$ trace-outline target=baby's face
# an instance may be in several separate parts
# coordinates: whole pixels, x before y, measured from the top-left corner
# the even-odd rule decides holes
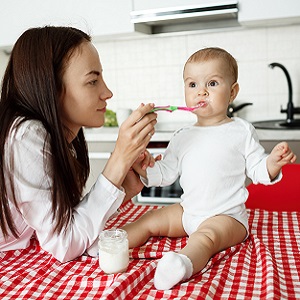
[[[218,59],[199,62],[190,62],[185,65],[184,76],[185,98],[187,106],[197,106],[198,108],[193,112],[199,117],[204,118],[208,118],[212,120],[217,120],[221,118],[226,117],[228,104],[235,99],[232,93],[232,88],[234,83],[227,66],[222,60]]]

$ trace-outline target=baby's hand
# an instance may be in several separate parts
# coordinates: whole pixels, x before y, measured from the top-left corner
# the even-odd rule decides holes
[[[161,160],[162,155],[158,155],[158,156],[154,158],[149,152],[148,150],[145,150],[137,159],[134,163],[132,167],[138,174],[144,177],[146,177],[145,174],[146,174],[145,170],[149,167],[153,167],[156,161]]]
[[[162,156],[161,154],[160,154],[154,158],[149,152],[148,150],[145,150],[139,157],[136,162],[140,161],[140,165],[143,170],[145,170],[149,167],[153,167],[156,161],[161,160]]]
[[[283,166],[289,163],[293,163],[295,162],[297,157],[296,156],[290,148],[287,142],[281,142],[274,147],[269,156],[267,160],[267,166],[268,170],[271,180],[275,178],[278,174]]]
[[[292,151],[289,146],[287,142],[281,142],[275,146],[270,155],[277,164],[281,165],[281,167],[289,163],[294,163],[296,160],[296,156]]]

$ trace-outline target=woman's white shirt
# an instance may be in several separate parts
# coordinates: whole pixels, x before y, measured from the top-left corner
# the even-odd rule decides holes
[[[72,219],[66,231],[58,234],[53,232],[55,222],[53,222],[51,189],[52,184],[50,163],[51,157],[50,145],[45,141],[46,133],[45,129],[39,121],[30,120],[22,123],[16,131],[13,125],[5,145],[4,166],[8,198],[12,200],[12,193],[10,188],[9,175],[13,175],[18,209],[10,201],[10,207],[16,227],[20,235],[18,239],[11,235],[5,240],[0,230],[0,251],[28,248],[32,235],[35,233],[41,247],[50,253],[61,262],[69,261],[81,255],[87,250],[89,254],[95,254],[95,243],[106,222],[117,210],[125,197],[125,193],[117,188],[101,174],[90,191],[74,209]],[[46,160],[42,154],[46,152]]]

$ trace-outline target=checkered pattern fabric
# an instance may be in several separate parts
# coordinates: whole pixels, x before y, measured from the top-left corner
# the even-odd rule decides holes
[[[157,260],[167,251],[177,251],[186,244],[188,238],[152,238],[143,246],[132,250],[129,267],[125,273],[107,275],[99,268],[98,259],[84,256],[70,262],[62,264],[40,248],[38,241],[32,238],[31,245],[26,249],[0,253],[0,299],[113,299],[143,299],[147,300],[162,299],[294,299],[300,299],[300,281],[299,277],[300,269],[300,212],[273,212],[256,209],[248,210],[251,234],[246,241],[219,253],[212,258],[204,270],[192,277],[189,281],[178,284],[173,289],[166,291],[157,291],[153,285],[153,278]],[[157,207],[143,206],[135,206],[130,201],[121,207],[119,216],[112,219],[107,223],[107,228],[123,226],[126,222],[132,222],[146,212]]]

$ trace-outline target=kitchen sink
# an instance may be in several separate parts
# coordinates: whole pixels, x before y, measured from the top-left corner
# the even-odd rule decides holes
[[[295,119],[290,122],[288,122],[285,120],[272,120],[260,121],[254,122],[252,123],[255,128],[260,129],[279,130],[300,130],[300,119]]]

